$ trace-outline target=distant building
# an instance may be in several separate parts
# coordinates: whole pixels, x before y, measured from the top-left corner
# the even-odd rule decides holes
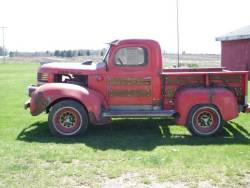
[[[229,70],[243,70],[250,71],[250,25],[245,27],[244,27],[216,38],[217,41],[221,41],[221,63],[222,67],[224,67]]]

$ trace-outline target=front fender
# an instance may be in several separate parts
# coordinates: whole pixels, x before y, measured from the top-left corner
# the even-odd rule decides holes
[[[63,83],[49,83],[41,86],[36,89],[32,94],[30,104],[30,111],[33,116],[39,115],[42,112],[48,107],[52,104],[61,99],[73,99],[78,101],[82,103],[86,108],[88,112],[88,113],[92,113],[95,115],[96,119],[99,119],[101,112],[101,106],[107,107],[103,96],[99,93],[93,90],[76,85]]]
[[[224,121],[225,120],[229,120],[234,118],[238,116],[238,106],[236,96],[230,90],[223,88],[186,88],[177,92],[175,97],[176,99],[176,110],[180,116],[176,119],[176,123],[184,125],[187,121],[188,115],[192,107],[199,104],[212,104],[216,106],[219,110]]]

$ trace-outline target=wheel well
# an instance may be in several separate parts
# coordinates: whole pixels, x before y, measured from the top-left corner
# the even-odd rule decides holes
[[[222,117],[221,113],[219,109],[215,104],[211,103],[205,103],[203,104],[197,104],[191,107],[189,111],[188,112],[188,116],[186,124],[187,122],[188,124],[189,116],[190,114],[193,109],[199,106],[207,106],[214,107],[218,112],[221,118],[222,118]]]
[[[50,113],[49,112],[52,107],[53,106],[59,102],[67,100],[71,100],[77,102],[82,105],[85,110],[86,110],[88,117],[89,119],[89,113],[85,105],[80,101],[74,98],[66,97],[62,98],[60,98],[54,101],[50,104],[49,105],[46,109],[46,113]]]

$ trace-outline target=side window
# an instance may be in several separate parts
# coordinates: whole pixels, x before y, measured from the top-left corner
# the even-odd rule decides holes
[[[147,51],[145,48],[139,47],[125,47],[127,48],[122,48],[117,51],[115,55],[115,65],[120,66],[139,66],[147,64]]]

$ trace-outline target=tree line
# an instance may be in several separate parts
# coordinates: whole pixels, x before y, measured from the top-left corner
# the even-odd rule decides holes
[[[7,55],[8,53],[7,49],[0,46],[0,56],[3,56],[4,54]]]
[[[54,53],[54,56],[61,57],[68,57],[83,56],[98,55],[103,56],[105,52],[105,49],[101,49],[103,50],[60,50],[62,51],[58,50],[57,49]]]
[[[90,55],[98,56],[102,56],[105,54],[106,50],[105,48],[98,50],[81,49],[77,50],[62,50],[48,51],[30,52],[9,51],[5,48],[3,51],[3,49],[0,45],[0,56],[3,56],[5,52],[5,55],[9,55],[10,57],[19,56],[34,56],[32,57],[41,56],[49,56],[64,57],[68,57],[85,56],[92,56]]]

